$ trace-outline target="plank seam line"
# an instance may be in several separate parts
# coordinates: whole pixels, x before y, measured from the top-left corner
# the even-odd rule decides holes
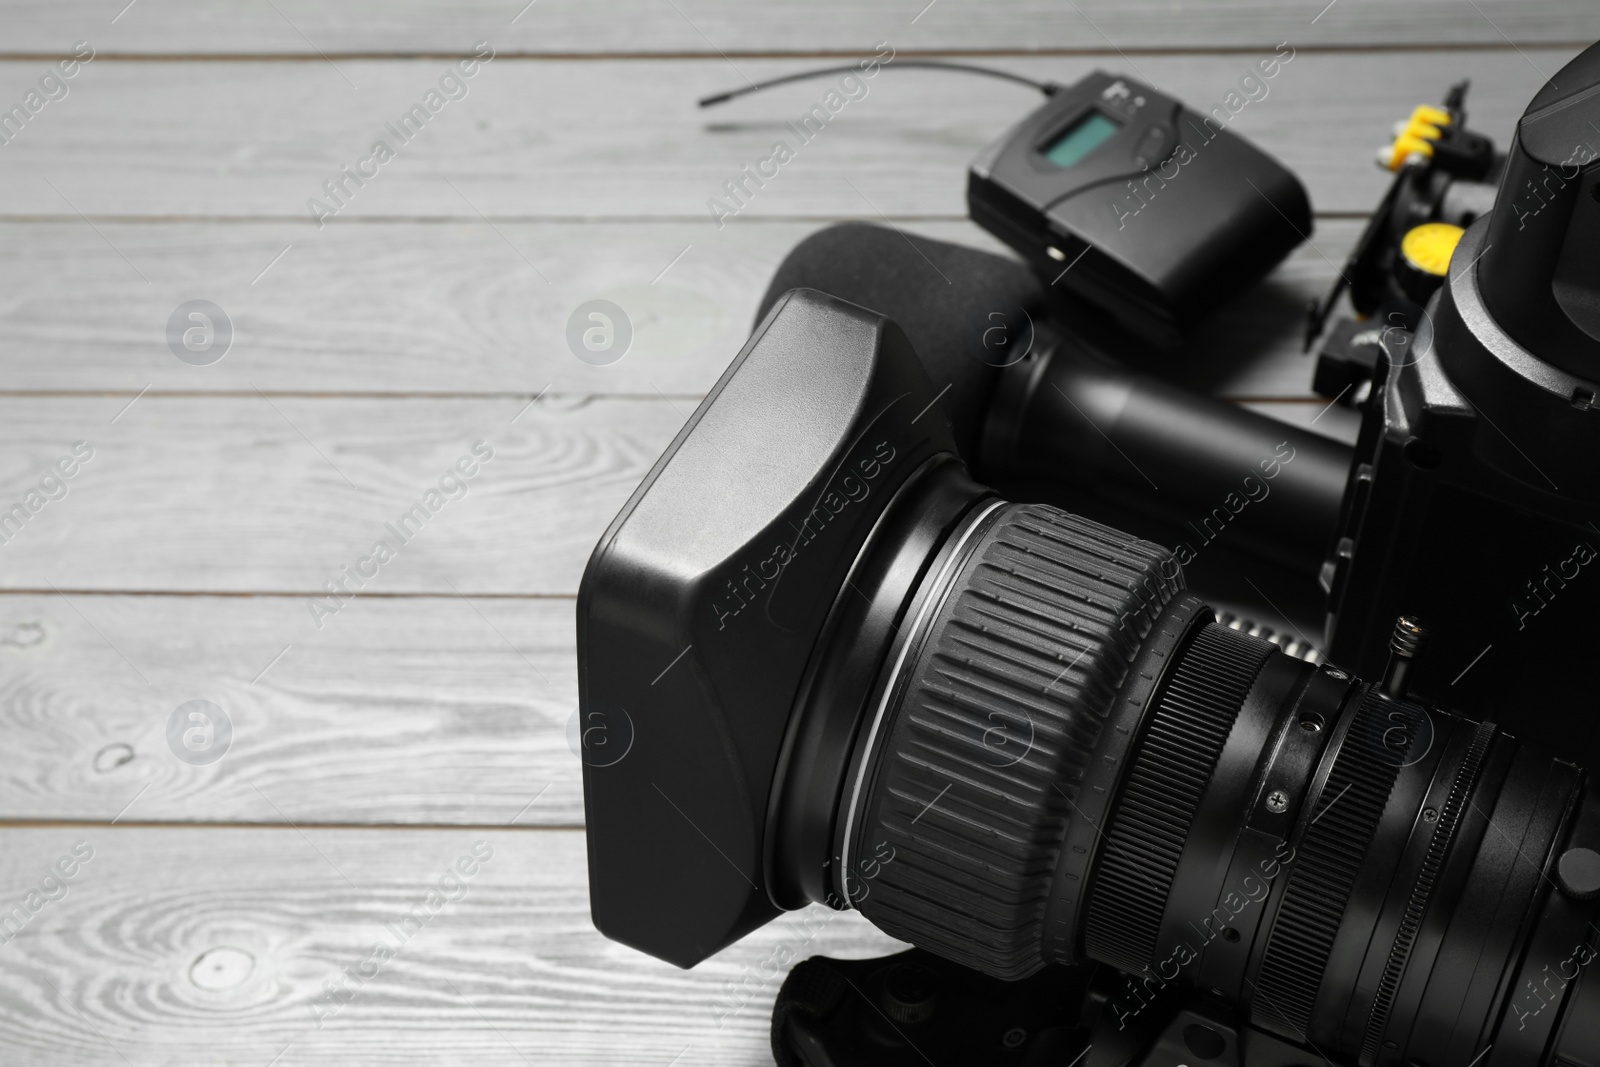
[[[472,52],[399,50],[316,53],[290,52],[96,52],[95,62],[146,63],[189,62],[260,62],[317,64],[327,61],[445,61],[472,58]],[[1020,59],[1254,55],[1277,44],[1264,41],[1250,44],[1150,46],[1122,51],[1113,47],[1070,47],[1035,49],[1006,48],[899,50],[897,56],[908,58],[1011,58]],[[555,62],[680,61],[859,59],[875,54],[865,51],[820,49],[783,51],[755,50],[638,52],[563,52],[497,51],[495,61]],[[1593,42],[1586,39],[1502,41],[1361,42],[1297,45],[1299,54],[1348,54],[1422,52],[1496,52],[1582,48]],[[0,52],[0,62],[47,62],[71,58],[68,53],[45,51]]]
[[[374,215],[329,220],[328,227],[410,224],[458,224],[485,220],[507,224],[570,225],[641,224],[710,226],[704,215]],[[293,225],[316,229],[316,223],[299,215],[139,215],[93,214],[82,215],[0,213],[0,224],[78,224],[86,219],[111,224],[129,225],[208,224]],[[732,227],[771,225],[818,224],[830,222],[889,220],[902,223],[944,223],[972,221],[967,214],[917,214],[859,215],[823,213],[812,215],[777,215],[751,216],[731,222]],[[1365,221],[1370,211],[1314,211],[1314,219],[1326,221]]]
[[[325,589],[306,591],[207,591],[185,590],[67,588],[63,590],[19,587],[12,589],[0,589],[0,598],[26,596],[49,597],[61,592],[70,592],[73,596],[96,597],[190,597],[288,599],[324,598],[328,595]],[[534,601],[576,601],[577,592],[541,593],[469,592],[465,594],[474,600]],[[459,600],[461,595],[451,592],[363,592],[358,595],[364,600]]]
[[[549,831],[565,832],[584,831],[587,826],[578,823],[542,824],[531,823],[512,825],[497,823],[415,823],[279,823],[263,822],[124,820],[113,823],[107,820],[85,819],[37,819],[0,817],[0,829],[60,829],[75,828],[136,829],[256,829],[293,830],[297,827],[308,830],[329,831],[416,831],[508,832]]]
[[[292,399],[345,401],[349,400],[390,401],[419,400],[514,400],[535,395],[527,392],[442,393],[414,392],[405,393],[264,391],[197,391],[193,392],[148,390],[137,395],[161,399],[193,400],[252,399],[261,395]],[[677,399],[698,404],[706,393],[567,393],[544,393],[547,397],[612,402],[650,402]],[[70,399],[133,396],[134,391],[0,390],[0,399]],[[1211,396],[1238,404],[1253,403],[1288,404],[1324,404],[1328,399],[1320,395],[1291,394],[1277,395],[1238,395],[1223,393],[1207,393]]]
[[[386,392],[365,391],[241,390],[165,390],[147,389],[139,391],[114,389],[92,390],[49,389],[33,390],[0,389],[0,397],[24,398],[145,397],[169,399],[253,399],[265,395],[292,399],[443,400],[514,400],[539,396],[569,400],[653,401],[658,398],[699,402],[706,394],[702,392],[652,393],[633,392],[611,393],[548,391],[539,392],[486,390],[479,392],[444,391]]]

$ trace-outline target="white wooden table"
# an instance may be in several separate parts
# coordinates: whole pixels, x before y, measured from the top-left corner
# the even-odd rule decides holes
[[[712,0],[525,1],[79,0],[39,5],[0,3],[0,109],[40,101],[0,149],[0,516],[21,504],[0,548],[0,1056],[8,1064],[747,1064],[764,1062],[773,982],[758,975],[773,951],[880,954],[894,945],[851,914],[810,929],[791,916],[688,973],[604,941],[588,924],[580,765],[565,737],[576,699],[572,599],[591,544],[740,344],[770,272],[794,241],[832,219],[865,218],[993,248],[963,216],[964,167],[971,154],[1036,102],[1021,87],[923,71],[885,73],[722,229],[705,204],[826,89],[806,82],[701,113],[698,95],[890,45],[898,56],[967,57],[1062,81],[1098,65],[1137,74],[1197,106],[1219,102],[1253,61],[1288,41],[1296,56],[1235,124],[1303,176],[1318,210],[1317,235],[1256,292],[1205,328],[1208,354],[1183,371],[1193,383],[1304,423],[1320,411],[1298,343],[1303,301],[1323,291],[1385,183],[1369,160],[1393,121],[1470,75],[1473,124],[1500,139],[1542,80],[1600,32],[1600,13],[1586,0],[1270,0],[872,3]],[[335,615],[312,604],[481,440],[494,455]],[[577,360],[565,341],[569,315],[592,298],[620,304],[636,332],[627,357],[604,368]],[[168,340],[169,318],[196,299],[222,308],[233,337],[219,362],[180,361]],[[467,55],[492,51],[409,142],[387,132]],[[393,151],[322,225],[307,205],[382,138]],[[219,735],[180,737],[195,700],[219,707],[232,735],[219,759]],[[59,83],[49,75],[81,40],[94,56]],[[1337,413],[1317,428],[1349,434]]]

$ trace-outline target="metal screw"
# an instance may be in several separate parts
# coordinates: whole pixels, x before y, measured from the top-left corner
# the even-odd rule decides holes
[[[1429,635],[1428,628],[1413,616],[1402,615],[1397,618],[1390,642],[1390,656],[1379,689],[1382,694],[1394,700],[1405,699],[1409,688],[1409,680],[1415,661],[1420,655]]]
[[[1027,1035],[1026,1030],[1020,1027],[1014,1027],[1006,1032],[1002,1038],[1002,1044],[1007,1048],[1016,1048],[1022,1045],[1026,1039]]]
[[[1438,810],[1431,808],[1425,808],[1422,814],[1426,822],[1431,823],[1436,822],[1439,816]]]
[[[1281,790],[1275,790],[1267,796],[1266,805],[1268,810],[1274,813],[1283,813],[1289,805],[1289,799],[1286,793]]]

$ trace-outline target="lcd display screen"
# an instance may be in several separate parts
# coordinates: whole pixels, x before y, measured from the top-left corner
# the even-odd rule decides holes
[[[1065,169],[1076,165],[1116,133],[1120,124],[1098,111],[1092,111],[1075,123],[1042,150],[1044,157],[1058,167]]]

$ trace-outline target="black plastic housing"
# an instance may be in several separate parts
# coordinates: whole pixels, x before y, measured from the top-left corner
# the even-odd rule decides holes
[[[1002,371],[984,426],[976,461],[979,474],[1002,481],[1028,478],[1080,487],[1139,514],[1170,524],[1169,540],[1184,563],[1219,538],[1310,576],[1327,556],[1351,464],[1351,448],[1327,437],[1140,372],[1117,361],[1088,331],[1057,330],[1041,323],[1033,351]]]
[[[1409,347],[1392,352],[1364,419],[1332,555],[1322,575],[1329,594],[1328,655],[1358,673],[1376,675],[1387,658],[1386,626],[1397,614],[1410,613],[1433,623],[1433,640],[1412,682],[1417,692],[1471,714],[1495,719],[1524,738],[1593,766],[1600,757],[1600,722],[1585,661],[1597,632],[1592,605],[1600,577],[1600,337],[1600,258],[1600,132],[1600,45],[1572,60],[1535,98],[1518,124],[1493,213],[1470,226],[1456,249],[1447,281],[1433,299]]]
[[[1061,91],[977,155],[970,167],[967,197],[971,217],[1018,252],[1045,277],[1107,310],[1125,328],[1153,343],[1168,344],[1221,303],[1259,279],[1313,231],[1310,203],[1303,186],[1289,170],[1221,123],[1130,77],[1097,71]],[[1051,163],[1043,151],[1054,138],[1095,112],[1119,124],[1116,134],[1066,170]]]
[[[577,602],[580,713],[584,723],[609,729],[611,747],[600,756],[585,748],[584,781],[592,914],[602,934],[681,966],[691,966],[779,913],[763,874],[764,833],[780,749],[816,641],[886,505],[912,475],[955,447],[926,375],[900,329],[879,315],[812,291],[796,291],[776,305],[601,538],[586,569]]]

